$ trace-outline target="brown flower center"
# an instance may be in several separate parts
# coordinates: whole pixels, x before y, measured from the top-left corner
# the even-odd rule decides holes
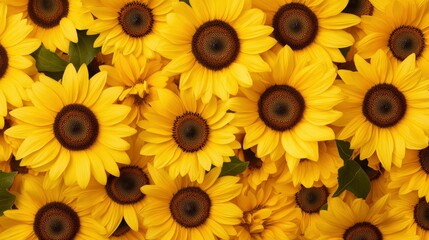
[[[105,185],[106,192],[110,199],[119,204],[125,205],[126,204],[133,204],[138,202],[142,200],[145,196],[139,189],[144,185],[149,184],[149,180],[147,176],[140,167],[134,166],[127,166],[120,168],[120,176],[116,177],[111,175],[108,177],[106,187]]]
[[[29,0],[27,9],[29,17],[35,24],[42,28],[47,29],[52,28],[59,25],[62,18],[67,16],[69,12],[69,4],[68,0]]]
[[[0,79],[4,76],[8,68],[8,55],[6,50],[0,43]]]
[[[381,128],[386,128],[391,127],[397,124],[404,116],[406,112],[407,107],[407,103],[404,95],[394,85],[382,83],[374,86],[368,90],[364,98],[363,102],[362,111],[364,116],[373,124]]]
[[[420,150],[418,155],[420,164],[422,169],[428,174],[429,174],[429,147],[426,148],[421,150]]]
[[[425,230],[429,230],[429,203],[427,202],[426,202],[425,198],[421,198],[418,203],[419,204],[415,205],[414,212],[414,219],[418,226],[423,229]]]
[[[277,41],[283,46],[288,45],[294,50],[298,50],[303,49],[312,43],[315,39],[317,35],[318,31],[318,21],[317,17],[312,10],[305,5],[300,3],[293,2],[284,5],[278,9],[273,18],[273,22],[272,24],[274,29],[273,34]]]
[[[60,143],[64,147],[70,150],[75,150],[73,151],[89,149],[97,139],[99,131],[99,124],[97,118],[91,110],[85,106],[80,104],[70,104],[63,107],[60,112],[56,115],[53,127],[54,134],[56,138]]]
[[[116,237],[120,237],[124,235],[130,231],[131,229],[127,224],[125,220],[123,218],[120,224],[112,234],[112,236]]]
[[[369,0],[349,0],[349,1],[346,7],[343,11],[345,13],[350,13],[358,16],[367,15],[372,15],[374,10],[374,7]]]
[[[278,131],[283,131],[288,130],[294,127],[302,118],[304,113],[305,107],[305,103],[304,99],[300,93],[294,88],[287,85],[274,85],[265,90],[265,91],[260,97],[258,104],[258,112],[261,119],[265,124],[273,130]]]
[[[327,203],[327,199],[329,195],[329,193],[326,187],[324,186],[320,187],[316,187],[306,188],[303,186],[301,186],[301,190],[295,195],[295,200],[297,204],[301,209],[303,211],[310,214],[315,213],[319,213],[319,212],[323,206]]]
[[[74,239],[80,229],[80,219],[77,213],[69,206],[64,203],[60,202],[50,202],[45,205],[39,209],[35,216],[33,227],[34,232],[38,239],[45,240],[53,240]]]
[[[240,50],[240,42],[237,34],[234,28],[227,23],[220,20],[212,20],[201,25],[196,31],[192,39],[192,52],[198,62],[205,67],[211,70],[217,71],[227,67],[236,60]]]
[[[251,170],[257,170],[261,168],[263,164],[263,162],[260,158],[256,157],[255,153],[250,149],[245,149],[247,150],[243,150],[244,156],[244,160],[247,162],[249,162],[248,169]]]
[[[208,141],[209,131],[209,127],[206,120],[204,119],[197,113],[186,112],[186,113],[176,118],[174,122],[173,127],[172,133],[173,138],[181,149],[186,152],[195,152],[203,148]]]
[[[119,12],[118,20],[124,32],[131,37],[135,38],[139,38],[151,33],[154,22],[154,17],[151,9],[144,3],[137,1],[132,1],[134,2],[129,2],[123,6]]]
[[[30,171],[29,170],[28,168],[24,166],[20,166],[21,160],[16,160],[14,156],[12,154],[11,156],[8,161],[9,161],[9,165],[11,169],[12,172],[16,171],[17,172],[20,174],[26,174]]]
[[[388,42],[388,46],[393,54],[398,60],[402,61],[407,58],[410,54],[414,53],[416,54],[416,58],[420,57],[423,52],[425,48],[425,38],[422,30],[416,27],[412,26],[403,25],[395,29],[390,35]]]
[[[209,218],[210,214],[211,205],[211,201],[207,193],[198,187],[187,187],[182,189],[181,189],[176,193],[174,195],[170,202],[170,211],[173,219],[183,227],[188,228],[192,228],[197,227],[205,223],[205,221]]]
[[[372,224],[368,222],[359,222],[354,225],[346,230],[343,235],[343,239],[346,240],[382,240],[383,236],[381,232],[377,227]]]

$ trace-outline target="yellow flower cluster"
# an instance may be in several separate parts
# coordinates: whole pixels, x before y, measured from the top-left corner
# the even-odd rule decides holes
[[[224,239],[246,240],[287,239],[429,239],[429,0],[132,0],[0,0],[0,181],[0,228],[0,240],[139,239],[183,240]],[[16,173],[11,186],[3,175]]]

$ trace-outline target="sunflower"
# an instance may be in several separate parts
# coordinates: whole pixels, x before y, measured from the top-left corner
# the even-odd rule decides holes
[[[36,39],[30,38],[28,36],[32,30],[32,26],[28,25],[26,19],[22,19],[22,14],[18,14],[7,16],[8,12],[7,5],[2,1],[0,4],[0,85],[0,127],[3,128],[4,124],[3,119],[7,113],[7,106],[4,101],[15,107],[19,107],[23,105],[23,100],[29,100],[24,89],[30,87],[33,81],[24,71],[26,69],[33,65],[29,55],[37,49],[40,45],[40,41]]]
[[[149,163],[148,168],[154,184],[142,186],[141,191],[146,195],[147,203],[141,213],[144,217],[144,225],[148,228],[146,238],[151,239],[169,240],[170,239],[206,239],[213,240],[217,237],[224,239],[228,239],[236,234],[234,226],[240,224],[240,219],[242,216],[242,212],[238,206],[231,202],[241,191],[242,185],[237,183],[240,178],[233,176],[227,176],[218,178],[222,168],[216,167],[206,174],[204,181],[200,184],[183,177],[171,178],[165,170],[158,170]]]
[[[129,165],[121,165],[119,168],[120,176],[108,175],[106,185],[102,185],[94,181],[89,184],[86,188],[80,191],[78,189],[74,192],[78,195],[74,196],[78,199],[77,205],[85,208],[92,209],[92,216],[105,227],[109,236],[113,234],[121,225],[127,226],[134,231],[139,231],[139,228],[142,228],[142,216],[138,214],[143,209],[145,196],[139,189],[144,185],[150,184],[150,178],[147,172],[146,167],[148,159],[139,154],[142,143],[138,138],[134,137],[130,139],[131,147],[128,153],[130,157],[131,161]]]
[[[274,29],[273,34],[278,43],[277,48],[288,45],[292,48],[297,55],[316,60],[320,59],[337,62],[346,62],[339,49],[351,46],[354,42],[352,35],[343,30],[347,28],[355,25],[360,22],[360,18],[352,14],[342,13],[348,2],[347,0],[321,0],[317,1],[299,0],[278,0],[274,1],[258,0],[253,0],[254,6],[263,10],[267,15],[266,24],[271,25]]]
[[[146,230],[142,228],[139,229],[139,231],[135,231],[130,228],[127,224],[124,219],[123,219],[120,224],[110,236],[109,239],[112,240],[137,240],[145,240]]]
[[[322,240],[327,239],[344,239],[348,240],[355,239],[372,239],[376,240],[411,239],[416,240],[420,238],[413,233],[406,231],[406,225],[401,215],[393,214],[388,205],[390,195],[385,195],[369,207],[364,199],[355,199],[352,203],[347,203],[339,198],[332,198],[328,199],[328,210],[321,211],[320,216],[320,221],[312,227],[311,231],[315,236],[319,235],[318,239]]]
[[[172,14],[168,16],[166,25],[161,32],[165,40],[158,48],[161,55],[172,60],[163,70],[169,74],[180,74],[180,90],[192,89],[194,95],[197,99],[202,97],[204,102],[208,102],[213,94],[224,100],[237,93],[239,86],[248,87],[252,86],[252,81],[249,72],[261,72],[270,71],[268,64],[261,58],[260,54],[268,50],[275,44],[275,40],[268,36],[272,31],[271,27],[263,25],[265,20],[265,14],[259,9],[251,8],[247,0],[222,1],[214,0],[190,0],[191,7],[182,2],[175,6]]]
[[[421,150],[407,150],[401,167],[392,167],[390,177],[391,181],[388,185],[389,188],[394,189],[399,189],[399,194],[405,194],[413,191],[417,191],[420,198],[424,197],[428,202],[429,200],[429,146]]]
[[[125,88],[118,100],[123,104],[131,107],[131,110],[127,117],[126,122],[133,125],[142,119],[143,113],[147,111],[149,102],[156,99],[156,89],[163,88],[167,86],[168,77],[161,73],[161,68],[164,66],[160,60],[148,60],[143,57],[135,57],[134,55],[124,56],[120,54],[116,54],[116,60],[113,66],[105,65],[100,66],[100,70],[107,72],[107,85],[114,86],[121,86]]]
[[[402,216],[402,221],[407,223],[410,232],[418,233],[417,234],[421,240],[429,240],[429,219],[427,213],[429,210],[429,202],[424,199],[426,198],[419,198],[416,192],[412,192],[404,195],[397,195],[392,199],[392,203],[393,209],[391,210],[392,214],[397,214],[398,216]]]
[[[151,101],[151,108],[144,115],[145,119],[139,122],[139,126],[143,129],[140,136],[145,142],[141,150],[141,154],[147,156],[154,156],[154,167],[159,168],[168,167],[171,178],[176,178],[179,174],[182,176],[189,175],[191,181],[197,180],[200,184],[204,177],[206,171],[210,170],[212,165],[220,167],[226,162],[230,162],[230,156],[234,156],[234,149],[240,148],[240,144],[235,138],[234,133],[238,132],[237,128],[228,124],[233,118],[235,114],[227,112],[228,108],[226,104],[214,98],[213,98],[206,104],[202,103],[201,100],[196,101],[193,95],[181,90],[179,96],[167,89],[158,89],[158,94],[159,100]]]
[[[82,6],[82,0],[7,0],[6,2],[11,6],[15,13],[22,13],[24,17],[28,18],[30,24],[34,27],[31,36],[41,40],[44,46],[53,52],[58,48],[64,53],[68,53],[70,42],[78,43],[78,39],[77,30],[86,30],[92,23],[93,19],[89,10]]]
[[[48,190],[42,188],[42,177],[32,177],[25,180],[22,184],[22,190],[20,194],[17,193],[15,205],[16,209],[4,211],[5,218],[0,219],[0,225],[4,225],[5,229],[0,234],[0,239],[4,240],[9,239],[74,239],[78,240],[89,239],[106,239],[106,230],[95,220],[90,215],[89,209],[82,208],[76,205],[75,199],[69,197],[63,193],[69,190],[63,184],[59,184],[57,188]]]
[[[269,155],[274,162],[284,154],[298,159],[305,158],[315,161],[319,160],[318,141],[333,140],[335,136],[334,132],[328,125],[340,117],[341,113],[332,109],[337,104],[343,100],[339,88],[333,85],[336,75],[335,69],[329,64],[321,62],[310,64],[303,63],[307,59],[296,59],[291,49],[287,46],[281,50],[276,58],[272,56],[273,72],[261,75],[255,79],[253,87],[249,89],[240,88],[245,96],[235,97],[228,100],[230,108],[236,115],[232,124],[244,128],[246,133],[243,143],[243,148],[247,149],[256,145],[256,157],[263,157]]]
[[[235,200],[236,204],[240,207],[243,212],[242,222],[238,225],[236,225],[237,235],[236,240],[249,240],[254,239],[258,240],[267,239],[281,239],[285,240],[290,239],[295,239],[298,232],[298,223],[301,216],[300,211],[296,208],[294,208],[294,198],[287,198],[280,194],[274,191],[273,182],[269,180],[269,181],[263,183],[255,189],[251,189],[243,190],[239,196]]]
[[[354,72],[343,70],[337,71],[345,83],[338,84],[348,98],[337,108],[345,113],[336,124],[344,127],[337,137],[342,140],[351,139],[351,149],[359,149],[361,159],[368,159],[375,151],[383,167],[389,172],[392,164],[400,167],[405,154],[405,149],[421,149],[426,147],[428,143],[428,138],[425,132],[428,128],[427,123],[429,119],[429,96],[427,92],[429,85],[429,79],[422,78],[421,70],[415,66],[415,54],[411,55],[398,65],[394,65],[383,51],[379,49],[368,64],[360,55],[355,55],[354,61],[358,71]]]
[[[82,65],[77,73],[72,64],[69,64],[65,70],[61,83],[44,76],[40,76],[40,81],[34,83],[28,93],[33,106],[27,106],[11,110],[10,115],[18,120],[17,124],[6,130],[5,134],[13,138],[24,140],[16,152],[16,159],[22,159],[21,165],[30,167],[42,172],[49,172],[48,176],[51,182],[55,182],[64,174],[64,180],[67,186],[77,181],[82,188],[86,187],[92,174],[100,184],[106,184],[106,171],[115,176],[119,176],[118,163],[128,164],[130,160],[125,150],[129,149],[129,144],[121,138],[134,134],[136,130],[121,123],[130,110],[128,106],[114,104],[123,89],[119,87],[114,87],[103,90],[106,82],[106,72],[100,72],[88,80],[88,71],[86,65]]]
[[[366,34],[356,45],[358,54],[365,58],[370,58],[379,48],[386,52],[389,58],[393,59],[395,63],[404,61],[410,54],[415,53],[417,65],[421,68],[425,76],[429,76],[429,47],[429,2],[417,0],[403,1],[396,0],[394,1],[384,1],[388,4],[380,11],[372,16],[362,16],[362,22],[361,27]]]
[[[101,47],[102,54],[108,54],[118,52],[125,55],[132,54],[138,56],[143,55],[148,58],[156,58],[155,49],[160,39],[161,24],[165,23],[167,14],[172,10],[173,4],[179,2],[176,0],[127,0],[121,1],[99,0],[85,0],[85,4],[96,18],[94,22],[89,28],[87,33],[91,35],[100,34],[94,43],[94,47]]]

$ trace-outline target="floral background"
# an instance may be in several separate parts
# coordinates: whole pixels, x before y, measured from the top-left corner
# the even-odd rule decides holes
[[[0,239],[313,239],[429,239],[429,107],[429,0],[236,0],[232,1],[214,0],[0,0]]]

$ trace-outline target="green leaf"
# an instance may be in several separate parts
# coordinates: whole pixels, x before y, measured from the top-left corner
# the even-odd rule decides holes
[[[328,210],[328,204],[327,203],[323,205],[320,209],[321,210]]]
[[[41,47],[32,54],[36,61],[36,66],[39,72],[50,72],[59,73],[64,72],[65,69],[68,63],[63,59],[60,57],[55,53],[47,49],[42,45]]]
[[[0,217],[6,209],[7,210],[11,209],[15,201],[15,196],[8,191],[8,190],[13,183],[15,175],[18,173],[16,172],[10,172],[12,173],[5,172],[1,172],[0,170]]]
[[[219,177],[224,176],[235,176],[243,172],[247,167],[249,163],[247,162],[240,161],[237,157],[233,156],[235,157],[231,157],[231,162],[227,162],[223,163],[223,166]]]
[[[347,48],[340,48],[340,51],[344,57],[347,57],[348,52],[350,51],[350,47],[345,47]]]
[[[350,143],[345,141],[340,140],[336,140],[336,144],[339,152],[340,157],[345,161],[347,160],[351,160],[352,158],[353,151],[354,150],[350,149]]]
[[[100,50],[100,48],[94,48],[93,45],[98,35],[86,35],[85,31],[78,31],[78,42],[76,43],[70,42],[69,51],[70,58],[70,62],[74,65],[76,69],[79,69],[82,64],[84,64],[89,65],[91,62],[95,57]]]
[[[356,197],[361,198],[366,198],[371,188],[371,185],[369,177],[357,162],[353,160],[344,160],[344,166],[339,169],[338,174],[338,182],[339,186],[335,193],[334,192],[333,197],[337,197],[345,190],[352,192]]]

